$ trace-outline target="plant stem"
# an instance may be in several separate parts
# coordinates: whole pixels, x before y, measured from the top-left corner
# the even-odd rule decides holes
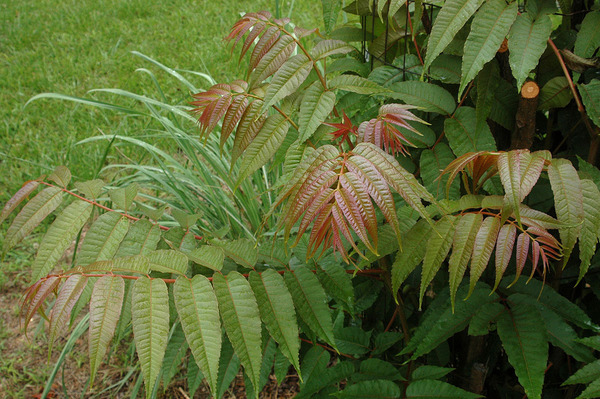
[[[568,69],[560,52],[552,40],[553,39],[548,39],[548,43],[554,52],[560,64],[567,81],[572,93],[577,106],[578,110],[581,114],[585,125],[591,138],[594,138],[598,136],[597,132],[595,130],[592,126],[587,115],[583,104],[579,96],[572,79]]]

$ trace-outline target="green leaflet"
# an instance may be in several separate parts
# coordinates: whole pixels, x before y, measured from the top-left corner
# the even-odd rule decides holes
[[[201,275],[196,275],[190,280],[184,277],[179,277],[176,281],[174,287],[174,300],[186,338],[198,367],[206,378],[212,393],[217,395],[217,386],[220,354],[221,350],[221,326],[217,299],[210,283],[207,278]]]
[[[134,338],[146,389],[146,398],[150,398],[161,367],[167,344],[169,331],[169,303],[167,287],[162,279],[150,279],[146,277],[141,277],[133,284],[132,307],[132,321]]]
[[[92,211],[92,204],[84,201],[76,200],[63,210],[48,229],[41,242],[34,262],[32,266],[33,280],[36,281],[52,270],[67,248],[71,245],[72,241],[88,219]]]
[[[457,332],[462,331],[469,323],[472,318],[479,313],[480,309],[487,304],[497,301],[498,297],[495,293],[490,294],[490,290],[486,285],[475,289],[468,300],[457,302],[453,311],[449,298],[444,302],[437,302],[438,308],[431,312],[427,323],[421,323],[414,334],[409,344],[405,348],[402,353],[414,352],[411,358],[415,359],[428,353]],[[462,296],[466,294],[466,287],[463,286],[458,289],[458,296]]]
[[[337,392],[337,383],[350,377],[355,374],[355,368],[352,362],[346,361],[342,361],[331,367],[325,368],[320,374],[313,374],[311,379],[302,388],[298,395],[296,396],[298,399],[311,398],[315,397],[320,391],[323,395],[323,390],[334,385],[334,388]]]
[[[452,253],[449,260],[449,281],[452,307],[454,310],[456,292],[462,280],[472,254],[476,236],[482,223],[483,218],[481,214],[477,213],[467,213],[461,217],[457,224],[452,243]]]
[[[289,271],[284,274],[284,278],[286,285],[292,296],[295,307],[297,312],[307,325],[322,339],[334,348],[336,347],[333,331],[333,325],[330,311],[327,305],[327,298],[325,293],[317,278],[313,273],[304,266],[300,266],[293,271]]]
[[[225,330],[244,368],[245,372],[250,378],[257,397],[262,359],[261,352],[261,325],[257,303],[248,281],[239,272],[230,272],[226,277],[219,273],[213,274],[213,284]]]
[[[116,212],[108,212],[103,214],[92,224],[85,237],[78,254],[76,264],[83,266],[99,261],[111,259],[116,253],[122,240],[123,240],[128,231],[129,225],[128,219]]]
[[[48,177],[48,179],[54,182],[62,188],[66,188],[71,180],[71,173],[69,169],[65,166],[59,164],[54,170]]]
[[[486,124],[478,131],[477,127],[476,112],[474,108],[463,106],[457,110],[453,117],[445,119],[444,127],[449,144],[452,150],[457,157],[468,152],[485,151],[496,151],[496,147],[495,140]]]
[[[442,378],[451,372],[455,370],[454,368],[450,368],[437,366],[426,365],[422,365],[415,370],[411,375],[411,380],[415,381],[416,380],[421,380],[425,379],[434,380],[440,379]]]
[[[574,329],[561,317],[553,311],[546,308],[537,306],[540,310],[543,319],[544,319],[549,341],[553,346],[560,347],[568,355],[573,357],[578,361],[587,363],[592,362],[595,360],[591,350],[583,344],[578,341],[578,336]]]
[[[261,113],[266,112],[270,106],[292,93],[302,84],[307,77],[313,66],[313,61],[304,54],[297,54],[286,61],[274,75],[266,91],[262,108]]]
[[[584,215],[582,186],[576,170],[568,160],[564,159],[553,159],[548,169],[548,173],[554,197],[555,208],[558,221],[565,224],[559,230],[560,239],[563,246],[563,266],[567,262],[579,235]]]
[[[269,377],[273,369],[276,354],[278,353],[278,347],[275,340],[268,334],[263,334],[262,360],[260,376],[259,385],[258,389],[261,391],[269,380]]]
[[[552,30],[552,24],[550,18],[545,14],[540,15],[534,22],[529,14],[525,13],[518,16],[510,31],[508,40],[509,56],[509,61],[513,75],[517,81],[517,88],[520,90],[528,75],[536,66],[547,45],[547,41]]]
[[[357,326],[348,326],[350,327],[336,328],[336,342],[339,352],[352,355],[364,355],[370,351],[371,331],[367,332]]]
[[[389,5],[387,10],[388,18],[392,18],[400,9],[405,3],[406,5],[406,0],[389,0]],[[379,3],[386,3],[386,1],[385,1]],[[381,4],[377,6],[381,7]]]
[[[500,82],[500,75],[498,62],[495,60],[490,60],[478,74],[476,80],[476,86],[477,94],[475,112],[476,110],[476,131],[480,132],[483,128],[487,126],[487,119],[490,115],[495,99],[495,94]]]
[[[450,0],[445,2],[442,8],[436,18],[427,44],[427,52],[424,63],[424,69],[427,69],[435,59],[446,47],[452,40],[456,34],[481,5],[483,0]]]
[[[355,50],[355,48],[349,45],[345,42],[340,40],[323,40],[318,42],[315,46],[311,51],[311,55],[313,59],[318,60],[325,58],[332,55],[339,54],[345,54]]]
[[[428,286],[437,273],[450,250],[453,240],[456,227],[456,217],[452,216],[445,216],[436,223],[434,227],[434,231],[427,242],[423,263],[423,267],[419,297],[419,310],[421,308],[423,297]]]
[[[329,84],[329,88],[333,90],[334,89],[349,91],[355,93],[369,95],[389,93],[389,90],[370,80],[354,75],[340,75],[330,80]]]
[[[109,190],[108,194],[118,209],[122,210],[126,212],[129,210],[138,191],[138,186],[135,182],[125,187]]]
[[[597,332],[599,332],[600,328],[592,322],[589,316],[579,307],[557,292],[551,287],[538,280],[532,278],[528,283],[523,280],[519,280],[513,285],[507,288],[508,282],[513,280],[509,277],[501,284],[507,292],[524,294],[530,297],[530,302],[536,304],[537,307],[543,306],[551,310],[557,314],[563,319],[579,327]]]
[[[392,266],[392,291],[394,294],[399,290],[400,286],[408,276],[417,266],[423,259],[427,247],[426,245],[431,233],[432,227],[424,219],[420,219],[414,227],[407,232],[404,243],[404,248],[396,254],[396,258]],[[394,295],[395,300],[397,301],[396,295]]]
[[[360,364],[360,371],[352,377],[352,380],[357,381],[381,379],[384,379],[392,381],[399,380],[403,380],[403,378],[399,371],[390,363],[374,357],[363,360]],[[388,334],[391,332],[386,332],[383,334]]]
[[[355,301],[354,292],[351,279],[349,275],[340,263],[336,260],[332,258],[325,258],[316,262],[317,270],[317,276],[321,284],[334,299],[346,305],[349,310],[353,309]],[[397,243],[397,240],[393,237],[392,242]]]
[[[600,11],[596,10],[587,13],[581,25],[574,47],[574,53],[579,56],[584,58],[588,58],[592,57],[595,51],[600,45],[600,31],[597,26],[600,26]]]
[[[500,314],[505,311],[505,307],[498,302],[491,302],[481,307],[478,311],[471,319],[469,323],[468,334],[474,336],[487,335],[490,331],[490,324],[496,321]]]
[[[449,147],[445,143],[441,142],[431,149],[425,150],[421,153],[420,162],[421,177],[425,187],[429,192],[433,193],[434,197],[439,200],[445,198],[446,194],[446,187],[448,179],[448,174],[440,176],[440,172],[446,168],[455,158]],[[449,199],[458,199],[460,196],[460,185],[458,179],[452,182],[449,191]]]
[[[236,182],[236,188],[245,179],[262,166],[275,154],[282,143],[289,128],[290,124],[286,117],[278,113],[268,117],[258,133],[241,156],[240,172]]]
[[[238,357],[235,353],[231,343],[225,335],[222,348],[219,365],[218,384],[218,391],[216,397],[221,398],[227,390],[232,382],[235,378],[240,368],[240,361]]]
[[[406,390],[406,398],[421,399],[429,398],[452,399],[472,399],[479,398],[482,396],[464,390],[453,385],[441,381],[431,380],[419,380],[411,383]]]
[[[569,104],[573,97],[573,95],[568,84],[567,79],[563,76],[559,76],[551,79],[541,88],[538,109],[541,110],[548,110],[554,108],[562,108]]]
[[[96,200],[102,191],[105,184],[103,180],[99,179],[89,180],[91,181],[79,182],[75,182],[74,185],[77,190],[87,198],[92,200]]]
[[[189,259],[198,264],[216,271],[218,271],[222,269],[224,261],[224,252],[222,248],[215,246],[203,245],[199,247],[186,254]]]
[[[509,306],[506,312],[502,313],[497,321],[497,331],[508,357],[509,361],[514,368],[519,381],[529,398],[535,399],[541,397],[544,375],[548,357],[548,347],[546,330],[539,327],[545,323],[538,310],[528,297],[518,294],[514,294],[508,297]]]
[[[121,257],[139,255],[148,255],[151,251],[155,250],[158,243],[161,237],[160,229],[158,225],[154,224],[147,220],[139,220],[132,224],[120,245],[115,257]]]
[[[277,272],[272,269],[268,269],[260,274],[254,271],[250,273],[248,280],[257,299],[261,318],[271,335],[279,345],[280,351],[287,357],[298,372],[300,374],[299,355],[300,343],[298,337],[298,329],[292,297],[285,285],[284,280]]]
[[[501,224],[500,219],[494,216],[485,218],[476,235],[473,247],[473,251],[470,270],[470,284],[469,295],[475,288],[475,286],[487,266],[492,253],[495,246]]]
[[[170,336],[165,352],[165,354],[161,370],[163,386],[167,387],[172,379],[176,375],[189,347],[180,323],[175,323],[171,329]]]
[[[336,96],[332,91],[325,91],[320,82],[315,82],[306,90],[301,104],[298,122],[299,124],[300,144],[309,139],[320,125],[324,122],[334,108]]]
[[[315,345],[304,355],[302,365],[302,373],[304,380],[300,385],[301,391],[306,386],[313,384],[312,380],[314,379],[318,381],[323,373],[324,373],[330,360],[330,354],[322,348]]]
[[[148,260],[150,269],[151,270],[167,273],[173,273],[183,275],[187,272],[188,262],[186,255],[178,251],[170,250],[157,250],[149,253],[146,256]]]
[[[23,186],[8,200],[0,213],[0,225],[16,208],[21,202],[25,199],[38,187],[40,183],[39,181],[32,180],[23,184]]]
[[[566,380],[563,385],[582,384],[586,384],[598,379],[600,379],[600,360],[595,360],[597,361],[591,363],[584,366]]]
[[[95,284],[92,293],[90,304],[90,316],[88,336],[90,367],[90,386],[92,386],[99,366],[114,335],[123,304],[124,290],[125,285],[122,277],[104,276],[99,279]]]
[[[254,244],[248,239],[243,238],[231,241],[216,241],[211,243],[222,248],[226,256],[230,258],[238,264],[250,269],[254,267],[258,259],[258,251]]]
[[[588,84],[578,84],[579,91],[589,117],[593,122],[596,126],[600,126],[600,79],[594,79]]]
[[[501,0],[492,0],[484,3],[475,16],[472,23],[470,33],[465,43],[462,67],[462,74],[458,97],[460,98],[466,85],[479,73],[485,64],[493,58],[509,31],[517,15],[517,3],[515,2],[507,5],[505,1]]]
[[[323,12],[323,20],[325,28],[325,31],[328,35],[336,25],[339,13],[342,7],[342,3],[338,0],[321,0]]]
[[[388,95],[394,99],[399,99],[404,102],[418,107],[426,112],[433,112],[445,115],[451,115],[456,107],[456,103],[452,95],[447,91],[441,87],[435,84],[417,81],[406,81],[392,84],[389,88],[394,92]]]
[[[190,214],[188,212],[173,208],[171,211],[172,216],[183,230],[188,234],[191,227],[195,226],[196,222],[203,216],[202,213]]]
[[[62,286],[50,314],[49,339],[49,353],[51,353],[53,345],[57,338],[63,334],[71,315],[71,312],[76,303],[87,284],[88,278],[78,274],[75,274],[68,278]]]
[[[392,399],[401,397],[401,390],[397,384],[388,380],[379,380],[362,381],[348,386],[343,390],[333,395],[339,398],[354,398],[358,399],[370,397],[381,398],[387,398]]]
[[[17,244],[26,236],[32,232],[35,227],[59,206],[62,201],[63,193],[61,189],[57,187],[48,187],[40,192],[24,206],[14,219],[4,238],[3,252],[6,252]],[[19,191],[17,195],[27,196],[29,189],[33,190],[36,187],[27,186],[23,192]],[[7,203],[5,208],[11,205],[8,209],[13,207],[13,203]],[[14,197],[19,203],[22,198],[20,200]]]
[[[187,373],[187,377],[188,393],[190,397],[193,397],[195,393],[202,384],[203,380],[205,378],[203,374],[199,369],[193,355],[189,357],[186,369]]]
[[[596,246],[598,239],[598,234],[600,223],[600,191],[593,181],[585,179],[581,181],[583,200],[583,221],[579,237],[579,256],[581,261],[578,281],[580,281],[587,271],[591,262],[592,257],[596,251]]]

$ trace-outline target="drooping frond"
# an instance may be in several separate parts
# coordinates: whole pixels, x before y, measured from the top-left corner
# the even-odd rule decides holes
[[[398,236],[400,229],[396,215],[395,204],[392,195],[392,189],[399,193],[407,202],[424,216],[428,217],[421,200],[432,201],[432,198],[413,176],[404,171],[396,160],[371,143],[360,143],[351,152],[341,153],[332,146],[323,146],[303,160],[301,165],[281,196],[280,201],[287,200],[280,223],[285,237],[289,237],[293,227],[300,222],[297,234],[296,244],[312,223],[308,247],[309,257],[314,255],[318,249],[333,246],[335,250],[340,252],[345,260],[349,261],[346,245],[349,245],[360,254],[354,235],[372,252],[376,252],[378,239],[375,212],[375,205],[379,208]]]

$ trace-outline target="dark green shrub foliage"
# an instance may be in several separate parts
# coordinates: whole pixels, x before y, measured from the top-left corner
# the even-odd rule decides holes
[[[600,15],[597,2],[529,1],[523,4],[501,0],[447,0],[439,6],[421,2],[357,0],[343,8],[351,22],[336,28],[341,1],[322,0],[325,28],[319,32],[297,28],[287,19],[274,19],[268,12],[248,13],[235,24],[227,38],[250,65],[244,80],[218,84],[193,95],[192,107],[174,106],[146,97],[112,91],[143,102],[152,118],[181,148],[186,164],[148,144],[118,137],[154,155],[153,165],[136,165],[133,179],[117,181],[121,188],[106,190],[100,180],[71,184],[70,172],[62,166],[46,179],[27,182],[2,211],[1,221],[25,201],[6,234],[4,251],[10,250],[50,214],[57,214],[40,245],[33,267],[33,284],[24,295],[23,315],[27,324],[38,311],[50,318],[50,343],[65,333],[71,321],[89,302],[91,383],[115,334],[133,334],[148,398],[173,378],[186,355],[192,395],[203,376],[214,396],[221,397],[242,364],[248,396],[258,396],[272,372],[281,383],[291,365],[301,378],[299,397],[480,397],[598,397],[600,390],[600,364],[593,351],[599,350],[597,241],[600,235],[600,172],[598,168],[600,81],[598,59]],[[69,270],[55,269],[64,252],[84,227],[87,231]],[[193,90],[194,86],[176,72],[164,68]],[[198,138],[191,123],[196,117],[201,127]],[[163,204],[171,206],[170,216],[162,216]],[[104,102],[97,106],[125,110]]]

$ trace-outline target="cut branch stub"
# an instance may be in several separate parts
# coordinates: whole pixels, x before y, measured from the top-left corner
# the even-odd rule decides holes
[[[521,90],[521,94],[517,111],[515,127],[511,137],[511,149],[530,149],[533,143],[535,132],[535,117],[537,109],[540,89],[538,85],[533,81],[527,81],[523,86]]]

